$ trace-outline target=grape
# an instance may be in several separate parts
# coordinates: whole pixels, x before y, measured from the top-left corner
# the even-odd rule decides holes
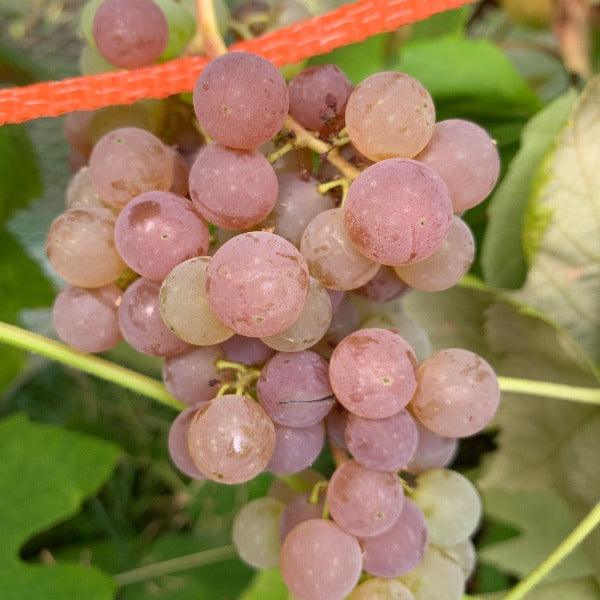
[[[341,209],[330,209],[320,213],[309,223],[304,232],[301,241],[301,251],[307,263],[310,272],[323,286],[338,290],[349,290],[357,288],[365,284],[377,273],[380,266],[359,253],[350,240],[343,225]]]
[[[309,427],[321,421],[327,414],[335,402],[329,382],[327,362],[313,351],[303,351],[292,354],[278,353],[269,360],[262,370],[257,385],[257,392],[260,403],[272,419],[278,424],[290,427]]]
[[[355,536],[368,537],[380,535],[391,527],[400,516],[404,499],[402,486],[397,476],[392,473],[383,473],[364,468],[355,461],[346,461],[338,467],[331,478],[327,487],[327,504],[333,520],[345,531]]]
[[[180,413],[175,419],[172,424],[169,432],[168,445],[169,453],[172,461],[179,470],[193,479],[202,480],[207,479],[198,469],[194,464],[191,458],[187,441],[188,431],[190,424],[198,409],[204,403],[200,403],[190,407]]]
[[[117,68],[106,61],[104,57],[100,54],[95,45],[84,44],[81,50],[78,63],[80,71],[82,75],[94,75],[111,71]]]
[[[67,188],[66,195],[66,208],[77,208],[96,207],[105,208],[101,200],[92,187],[88,167],[83,165],[72,178]]]
[[[452,560],[443,555],[439,548],[430,545],[425,552],[422,562],[414,569],[401,578],[402,582],[413,592],[414,600],[462,600],[464,592],[464,580],[461,567]]]
[[[271,230],[286,239],[296,246],[300,246],[302,235],[308,224],[315,216],[324,211],[334,207],[334,202],[332,196],[320,194],[317,190],[317,182],[312,179],[305,179],[300,176],[296,169],[296,173],[283,173],[278,175],[279,185],[279,198],[272,212],[262,224],[263,229]]]
[[[409,499],[405,497],[402,510],[399,517],[389,530],[378,536],[361,539],[363,551],[363,567],[369,574],[381,577],[397,577],[412,570],[421,560],[426,549],[428,541],[427,525],[423,514],[417,505]]]
[[[178,265],[187,259],[205,254],[209,245],[209,233],[206,224],[196,214],[187,200],[169,192],[158,191],[141,194],[125,206],[116,221],[115,236],[118,251],[130,268],[142,276],[155,281],[161,281]]]
[[[300,317],[308,295],[309,283],[308,269],[304,260],[296,248],[279,236],[265,232],[252,232],[239,235],[225,243],[214,255],[210,261],[206,286],[209,303],[219,320],[239,334],[251,337],[264,337],[274,335],[288,328]]]
[[[418,441],[416,450],[413,457],[408,463],[405,468],[409,472],[417,474],[430,469],[445,467],[454,459],[457,451],[457,440],[452,438],[444,437],[438,435],[430,431],[417,420],[414,420],[418,433]]]
[[[446,349],[435,353],[420,365],[418,377],[418,388],[411,404],[413,413],[426,427],[438,435],[456,438],[470,436],[480,431],[490,422],[498,407],[500,399],[500,392],[497,379],[493,370],[485,360],[476,354],[462,349]]]
[[[448,233],[452,217],[452,207],[447,187],[443,181],[432,169],[418,162],[406,159],[390,159],[375,164],[369,167],[351,184],[343,211],[343,221],[349,238],[364,256],[386,265],[399,265],[419,261],[433,254],[441,245]]]
[[[122,337],[119,329],[117,309],[121,301],[121,290],[113,284],[92,290],[69,286],[62,290],[55,300],[53,310],[53,326],[60,339],[74,348],[83,352],[100,352],[108,350],[115,346],[121,341]]]
[[[179,338],[191,344],[202,346],[210,346],[224,341],[233,335],[233,331],[221,323],[214,314],[209,305],[206,292],[206,284],[207,272],[211,257],[201,256],[187,260],[175,267],[165,279],[160,290],[160,311],[162,319],[169,329]]]
[[[345,109],[348,98],[353,88],[347,77],[337,66],[330,64],[308,67],[301,72],[289,83],[289,109],[290,115],[306,128],[312,130],[319,130],[325,125],[333,121],[339,120],[343,123]]]
[[[362,565],[361,549],[356,539],[342,530],[333,522],[321,519],[312,519],[299,524],[288,534],[281,548],[280,564],[283,577],[290,591],[296,596],[309,600],[342,600],[356,585],[360,577]]]
[[[264,470],[272,457],[275,444],[275,429],[273,423],[258,403],[246,396],[232,395],[224,395],[209,402],[197,412],[190,426],[188,434],[188,445],[193,462],[207,476],[217,482],[231,484],[243,483],[252,479]]]
[[[153,0],[104,0],[95,13],[93,23],[93,38],[101,54],[113,65],[127,69],[133,69],[149,65],[155,62],[167,48],[169,33],[168,25],[164,14]]]
[[[273,455],[267,469],[278,474],[290,474],[299,472],[311,465],[319,455],[324,445],[325,431],[324,425],[322,421],[305,428],[294,428],[275,425],[276,441]]]
[[[173,184],[169,190],[180,197],[187,197],[189,194],[189,179],[190,167],[185,157],[175,149],[171,148],[173,158],[174,172]]]
[[[410,400],[416,388],[415,366],[416,360],[411,348],[398,334],[382,329],[362,329],[348,336],[337,346],[331,358],[329,369],[330,382],[337,398],[350,412],[366,418],[379,419],[388,417],[400,411]]]
[[[332,312],[330,298],[326,290],[314,278],[310,277],[308,297],[299,318],[293,325],[276,335],[262,338],[267,345],[281,352],[296,352],[307,349],[319,341],[325,334],[332,320]]]
[[[287,86],[279,71],[269,62],[260,56],[244,52],[231,52],[210,62],[199,77],[194,90],[194,106],[198,119],[211,138],[223,145],[242,150],[252,150],[271,139],[282,127],[288,111],[289,97]]]
[[[332,308],[332,312],[334,316],[336,315],[346,297],[346,293],[344,291],[327,289],[328,295],[329,293]]]
[[[195,207],[207,220],[224,229],[240,230],[250,228],[265,219],[277,202],[278,182],[273,168],[259,151],[241,151],[227,148],[218,144],[209,144],[201,150],[191,169],[189,183],[191,198]]]
[[[459,119],[451,119],[436,123],[433,136],[427,146],[416,158],[429,166],[443,178],[449,190],[455,213],[460,213],[481,203],[490,193],[497,182],[500,170],[500,159],[496,145],[484,129],[474,123]]]
[[[87,159],[92,151],[93,145],[89,132],[89,127],[93,112],[87,111],[77,111],[67,114],[64,121],[63,130],[66,139],[69,145]]]
[[[49,261],[58,275],[72,285],[87,288],[101,287],[113,282],[127,267],[117,252],[114,239],[115,216],[107,209],[87,207],[89,208],[72,208],[59,215],[50,226],[46,242],[46,250]]]
[[[359,84],[350,95],[346,109],[346,127],[352,144],[363,154],[374,161],[395,157],[403,157],[412,158],[422,150],[432,137],[435,121],[435,110],[431,96],[420,82],[403,73],[393,72],[380,72],[369,77]]]
[[[292,502],[298,495],[298,490],[291,487],[281,479],[277,478],[273,482],[268,491],[268,496],[278,499],[287,504]],[[294,482],[299,482],[303,489],[311,490],[316,483],[326,481],[322,474],[310,468],[297,474],[293,477]]]
[[[98,142],[102,137],[115,130],[126,128],[138,128],[157,135],[164,117],[163,105],[157,100],[144,100],[131,105],[120,105],[105,107],[93,112],[89,126],[89,135],[94,143]]]
[[[140,278],[130,285],[124,293],[119,310],[119,323],[121,331],[125,339],[132,347],[140,352],[151,355],[164,356],[177,355],[190,347],[178,338],[166,327],[161,318],[159,310],[159,296],[160,284],[146,279]]]
[[[464,542],[451,546],[440,547],[439,550],[445,555],[459,565],[463,571],[464,579],[466,583],[474,572],[477,557],[476,554],[476,550],[471,540],[465,540]]]
[[[415,600],[413,595],[409,589],[403,584],[396,580],[392,579],[382,579],[376,578],[367,580],[358,586],[348,598],[348,600]]]
[[[247,366],[262,365],[274,355],[275,351],[257,338],[249,338],[242,336],[236,334],[220,344],[227,359]]]
[[[320,343],[315,346],[315,350],[325,357],[330,358],[333,351],[339,342],[358,328],[360,323],[360,316],[353,302],[347,296],[342,302],[339,309],[333,318],[330,327],[325,336]]]
[[[314,503],[310,503],[310,493],[304,493],[297,496],[287,503],[283,511],[280,523],[280,540],[284,541],[290,531],[302,522],[313,519],[317,519],[321,517],[324,509],[324,496],[320,495],[318,502]]]
[[[165,385],[171,394],[181,401],[190,405],[211,400],[216,394],[220,385],[229,377],[224,377],[222,373],[218,371],[215,365],[216,361],[222,358],[222,352],[218,346],[205,346],[174,356],[167,358],[164,364],[162,373]]]
[[[381,471],[398,471],[406,465],[415,452],[418,440],[417,428],[413,419],[405,409],[387,418],[383,419],[366,419],[353,414],[349,415],[345,431],[345,438],[347,447],[357,461],[366,468]]]
[[[260,569],[267,569],[277,566],[279,558],[280,542],[279,531],[282,512],[284,507],[282,502],[273,498],[263,497],[251,501],[240,509],[234,518],[232,533],[232,541],[241,559],[253,567]]]
[[[337,446],[343,450],[347,451],[345,436],[345,431],[348,417],[350,413],[340,404],[337,401],[327,416],[325,420],[328,438]]]
[[[381,266],[373,278],[354,292],[365,298],[374,302],[389,302],[401,296],[409,287],[401,280],[393,269],[387,266]]]
[[[416,490],[411,498],[415,501],[426,515],[431,542],[435,544],[447,546],[458,544],[464,541],[474,533],[480,521],[482,509],[480,497],[476,489],[470,481],[459,473],[445,469],[433,469],[417,475]]]
[[[396,275],[413,288],[424,291],[435,292],[445,290],[455,285],[469,270],[473,262],[475,251],[475,241],[468,225],[459,218],[454,216],[447,236],[438,249],[430,256],[418,262],[401,266],[395,267]]]
[[[163,60],[168,60],[176,58],[183,53],[187,45],[192,39],[196,31],[194,16],[181,4],[179,0],[154,0],[156,4],[160,7],[166,19],[168,28],[168,43],[160,58]]]

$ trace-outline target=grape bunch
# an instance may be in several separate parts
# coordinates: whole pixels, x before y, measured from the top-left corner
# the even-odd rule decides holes
[[[180,116],[181,104],[163,104],[162,127],[128,125],[96,113],[74,116],[67,124],[67,137],[85,161],[68,186],[66,211],[52,223],[47,240],[48,259],[58,275],[68,283],[54,303],[54,327],[61,340],[84,352],[104,352],[124,340],[137,351],[164,358],[163,380],[170,393],[188,406],[174,419],[167,444],[174,465],[192,479],[240,485],[267,470],[277,477],[268,495],[245,505],[235,518],[232,538],[242,560],[261,570],[279,565],[291,594],[299,600],[459,600],[476,559],[471,539],[481,517],[481,502],[473,485],[462,474],[446,469],[456,454],[458,441],[486,428],[498,408],[500,393],[495,373],[482,357],[457,347],[432,352],[426,332],[402,310],[402,296],[411,289],[434,292],[451,288],[467,273],[474,258],[474,238],[460,214],[486,199],[499,175],[499,158],[494,142],[477,124],[457,119],[436,122],[433,100],[421,83],[401,72],[378,72],[354,87],[342,71],[331,64],[304,69],[288,84],[274,65],[253,54],[236,51],[213,60],[199,77],[193,93],[193,118]],[[157,59],[167,42],[153,29],[131,29],[137,52],[129,52],[118,28],[118,0],[104,0],[93,19],[93,37],[104,57],[126,68]],[[336,467],[329,480],[310,468],[328,441]],[[126,0],[139,7],[148,0]]]

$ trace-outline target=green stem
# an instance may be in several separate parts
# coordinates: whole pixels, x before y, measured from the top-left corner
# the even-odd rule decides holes
[[[499,376],[498,379],[500,388],[503,392],[514,393],[558,399],[569,401],[596,405],[600,405],[600,388],[587,388],[542,381],[522,379],[509,377]]]
[[[504,600],[521,600],[530,591],[563,560],[569,554],[585,539],[600,522],[600,503],[599,501],[583,520],[579,524],[561,543],[549,556],[524,579],[517,584],[504,598]]]
[[[78,352],[61,343],[18,327],[0,321],[0,343],[4,343],[35,353],[124,387],[149,397],[161,403],[180,410],[186,406],[173,397],[159,381],[123,367],[99,357]]]

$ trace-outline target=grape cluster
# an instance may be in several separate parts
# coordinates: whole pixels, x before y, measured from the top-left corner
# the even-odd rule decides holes
[[[432,353],[426,334],[402,309],[402,295],[411,288],[432,292],[451,288],[468,271],[474,256],[474,238],[459,214],[484,200],[498,178],[499,158],[493,141],[478,125],[457,119],[437,122],[432,97],[418,81],[400,72],[377,73],[354,88],[340,69],[329,64],[303,70],[288,85],[278,70],[259,56],[237,51],[212,61],[198,79],[193,96],[196,128],[168,116],[168,131],[102,120],[103,136],[93,134],[95,114],[73,117],[67,124],[67,138],[87,159],[67,189],[67,210],[52,223],[47,240],[48,259],[67,284],[54,303],[54,325],[59,338],[83,352],[102,352],[124,340],[139,352],[164,358],[163,380],[169,391],[188,406],[172,423],[167,445],[174,464],[190,478],[239,485],[267,470],[279,476],[268,496],[246,504],[234,519],[233,540],[241,558],[259,570],[279,565],[287,586],[298,600],[379,599],[459,600],[476,559],[470,539],[482,514],[478,492],[464,476],[446,468],[456,454],[458,440],[481,431],[491,420],[501,400],[496,375],[484,359],[466,350],[451,348]],[[93,17],[93,37],[104,57],[125,68],[153,61],[165,50],[164,21],[156,13],[144,14],[145,29],[131,28],[131,39],[119,33],[127,21],[115,0],[104,0]],[[337,467],[328,481],[310,468],[328,439]],[[301,135],[328,145],[317,169]],[[132,11],[142,10],[149,0],[129,0]]]

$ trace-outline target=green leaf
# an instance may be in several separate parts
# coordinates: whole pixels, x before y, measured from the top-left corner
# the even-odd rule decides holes
[[[436,38],[446,35],[463,36],[469,16],[472,11],[471,7],[466,6],[458,9],[445,11],[434,15],[424,20],[418,22],[412,25],[410,40]]]
[[[537,190],[528,206],[523,234],[526,254],[531,262],[525,284],[518,296],[520,300],[544,313],[578,341],[596,362],[600,362],[600,168],[600,75],[589,82],[574,110],[568,125],[561,134],[554,153],[546,162],[536,181]]]
[[[2,597],[8,600],[25,600],[32,597],[56,600],[71,600],[78,598],[97,600],[111,600],[114,596],[114,582],[106,575],[94,568],[58,563],[52,566],[44,566],[23,563],[19,557],[19,549],[28,538],[75,514],[86,497],[95,493],[108,478],[118,458],[119,450],[114,446],[102,441],[54,427],[32,423],[21,415],[0,421],[0,444],[3,450],[3,459],[0,464],[0,521],[3,525],[0,531],[0,586]]]
[[[244,591],[239,598],[239,600],[288,600],[288,591],[279,569],[272,569],[258,572],[252,580],[250,584]]]
[[[543,583],[537,586],[526,595],[527,600],[598,600],[600,589],[591,576],[585,578],[569,579],[548,583]],[[505,591],[500,593],[486,594],[470,597],[474,600],[502,600],[506,595]]]

